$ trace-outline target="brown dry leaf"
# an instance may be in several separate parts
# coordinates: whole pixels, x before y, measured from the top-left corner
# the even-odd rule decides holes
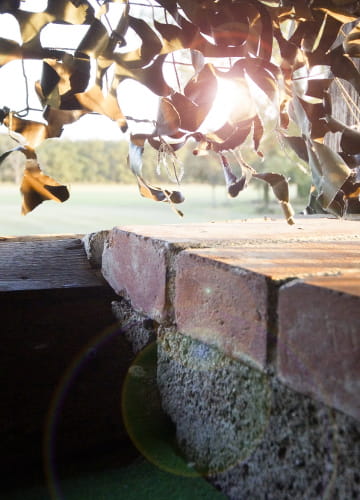
[[[162,43],[156,34],[144,20],[129,16],[128,17],[129,25],[141,39],[141,46],[133,51],[117,55],[117,62],[124,65],[129,68],[140,68],[145,66],[151,62],[154,58],[156,56],[161,53]]]
[[[48,130],[46,125],[42,123],[23,119],[16,116],[11,112],[4,118],[3,123],[8,127],[10,134],[13,132],[20,134],[24,139],[25,144],[31,148],[35,149],[38,146],[47,138],[49,137]]]
[[[155,130],[154,135],[159,136],[164,135],[173,136],[178,130],[180,126],[180,118],[179,114],[170,100],[166,98],[161,98],[159,104],[158,113],[156,121],[156,126]]]
[[[47,120],[48,124],[47,128],[49,137],[60,137],[63,130],[64,125],[73,123],[88,112],[84,110],[65,110],[55,109],[49,106],[47,106],[44,111],[43,116]]]
[[[346,164],[340,155],[333,151],[327,146],[316,141],[308,141],[307,145],[308,149],[309,161],[312,171],[312,178],[318,194],[318,199],[323,209],[328,209],[336,198],[342,187],[351,174],[351,170]]]
[[[26,161],[26,165],[24,170],[24,174],[20,189],[23,196],[22,213],[24,215],[31,211],[44,201],[47,200],[53,200],[59,202],[65,202],[69,197],[69,193],[67,187],[60,184],[56,181],[42,172],[37,161],[32,159]]]
[[[21,59],[22,57],[22,49],[18,43],[14,41],[8,39],[0,38],[0,67],[14,60]]]
[[[283,210],[286,220],[289,225],[293,225],[294,221],[293,217],[294,215],[294,211],[289,201],[289,190],[288,181],[284,175],[270,172],[264,173],[253,173],[253,177],[261,180],[268,183],[271,187]]]
[[[229,196],[233,198],[237,196],[246,186],[247,177],[243,176],[239,179],[233,172],[231,166],[228,160],[224,154],[219,154],[219,156],[223,170],[226,185]]]
[[[116,122],[120,129],[124,132],[127,130],[127,124],[126,119],[120,108],[116,95],[112,92],[108,93],[106,97],[104,95],[102,91],[98,85],[94,85],[91,89],[86,92],[75,94],[75,97],[84,110],[99,113],[104,115]]]
[[[347,54],[351,57],[360,57],[360,23],[354,27],[346,37],[343,43],[344,50],[346,54]]]
[[[171,94],[172,90],[164,79],[163,75],[162,68],[166,55],[161,55],[156,58],[153,63],[145,68],[135,69],[129,68],[123,64],[118,62],[121,60],[116,53],[114,56],[115,66],[115,76],[118,80],[120,84],[125,78],[130,78],[141,83],[158,96],[168,96]]]

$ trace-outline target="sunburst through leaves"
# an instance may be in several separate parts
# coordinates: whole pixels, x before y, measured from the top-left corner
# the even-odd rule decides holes
[[[64,202],[68,196],[66,187],[42,173],[36,154],[37,147],[48,138],[60,137],[65,127],[89,113],[103,115],[116,124],[121,132],[129,134],[129,166],[135,175],[141,196],[175,205],[184,201],[180,191],[150,185],[144,177],[142,169],[142,156],[146,147],[154,148],[159,152],[155,169],[165,172],[178,186],[187,168],[178,161],[177,152],[189,139],[196,141],[194,155],[217,154],[229,195],[235,197],[244,190],[252,179],[258,179],[270,185],[284,212],[287,221],[293,224],[293,212],[289,201],[288,181],[284,175],[272,172],[264,157],[265,171],[259,172],[243,161],[241,152],[245,143],[251,142],[253,150],[262,158],[261,145],[264,133],[264,118],[271,108],[274,137],[293,148],[301,160],[307,162],[311,170],[313,186],[309,211],[317,208],[341,216],[359,200],[360,130],[352,123],[343,123],[332,114],[332,88],[345,84],[360,92],[360,75],[356,61],[360,54],[359,5],[357,1],[322,1],[201,0],[149,0],[145,3],[135,0],[50,0],[38,3],[16,0],[8,0],[0,4],[0,16],[8,16],[16,23],[17,38],[0,37],[0,79],[4,67],[16,61],[35,60],[43,63],[35,89],[39,104],[36,110],[31,109],[27,97],[19,96],[19,108],[12,109],[6,104],[0,111],[0,122],[5,125],[24,153],[23,214],[33,209],[46,198]],[[152,119],[130,116],[123,112],[126,103],[119,89],[125,80],[131,80],[147,88],[159,101],[157,116]],[[74,47],[69,47],[66,39],[55,47],[49,46],[44,35],[62,26],[72,26],[82,33]],[[330,148],[328,138],[333,135],[341,136],[338,146]],[[231,89],[231,98],[215,107]],[[39,120],[29,119],[32,111],[38,112]],[[0,162],[12,152],[8,150],[0,158]]]

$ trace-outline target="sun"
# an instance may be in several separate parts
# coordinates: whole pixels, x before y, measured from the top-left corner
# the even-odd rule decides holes
[[[255,114],[255,106],[253,98],[246,80],[242,79],[234,80],[219,77],[217,80],[218,86],[216,96],[210,111],[203,123],[201,129],[208,131],[212,131],[218,129],[226,122],[235,123],[247,119]]]

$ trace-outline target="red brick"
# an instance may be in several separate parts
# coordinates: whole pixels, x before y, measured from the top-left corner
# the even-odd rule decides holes
[[[210,248],[192,251],[195,253],[213,260],[265,275],[272,280],[277,281],[285,280],[292,278],[321,275],[322,274],[339,276],[339,273],[352,272],[360,268],[360,260],[359,243],[355,241],[282,241],[278,241],[274,238],[272,242],[255,240],[249,238],[247,242],[226,248]]]
[[[278,308],[279,322],[279,330],[277,352],[277,366],[279,378],[293,389],[309,395],[360,420],[360,273],[356,271],[337,276],[307,278],[305,281],[296,280],[283,286],[280,291]]]
[[[217,347],[229,356],[249,362],[261,368],[265,366],[266,358],[267,328],[267,285],[265,276],[256,274],[231,265],[219,262],[185,250],[178,255],[176,263],[175,302],[175,317],[178,329],[182,333]]]
[[[128,298],[135,309],[158,321],[163,320],[166,316],[166,260],[165,249],[160,247],[154,240],[116,228],[111,231],[104,249],[102,261],[102,271],[103,275],[115,292]]]

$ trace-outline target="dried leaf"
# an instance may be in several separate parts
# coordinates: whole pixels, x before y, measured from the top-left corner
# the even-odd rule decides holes
[[[108,117],[116,123],[124,133],[127,129],[127,124],[126,119],[120,108],[116,95],[112,92],[109,92],[105,97],[98,85],[94,85],[89,91],[75,94],[75,97],[81,106],[82,109],[88,111],[97,112]]]
[[[129,152],[128,159],[129,165],[133,173],[137,176],[141,176],[142,172],[142,159],[144,151],[144,141],[142,138],[138,140],[132,136],[129,145]]]
[[[162,44],[159,38],[144,20],[136,18],[137,17],[128,16],[129,25],[136,33],[140,38],[142,42],[141,46],[137,49],[127,53],[117,55],[117,62],[124,65],[129,68],[140,68],[150,63],[153,59],[156,56],[161,52]]]
[[[217,82],[214,70],[212,64],[206,64],[200,72],[190,79],[184,89],[184,95],[196,104],[200,108],[202,108],[202,113],[206,115],[213,103],[217,89]]]
[[[343,152],[348,154],[352,154],[352,155],[360,153],[360,133],[358,130],[352,129],[348,127],[345,127],[342,133],[340,144]]]
[[[354,27],[346,37],[343,43],[343,45],[345,53],[351,57],[360,57],[360,23]]]
[[[88,112],[84,110],[63,110],[55,109],[49,106],[47,106],[44,111],[43,116],[47,120],[48,124],[47,129],[49,137],[60,137],[62,133],[64,125],[73,123]]]
[[[309,158],[309,163],[311,167],[313,182],[318,193],[318,199],[324,209],[328,209],[331,205],[343,185],[351,174],[351,170],[346,164],[339,154],[334,152],[327,146],[316,141],[309,141],[307,145]]]
[[[26,146],[18,146],[1,154],[0,159],[0,165],[11,153],[16,152],[22,152],[27,160],[28,159],[36,160],[37,156],[34,150]]]
[[[0,38],[0,67],[14,60],[21,59],[22,57],[22,49],[18,43],[14,41],[2,38]]]
[[[227,158],[223,154],[219,154],[219,156],[223,170],[225,181],[227,188],[228,193],[230,197],[235,197],[245,188],[246,184],[246,176],[242,176],[241,178],[237,178],[233,172]]]
[[[289,191],[288,182],[285,176],[281,174],[275,173],[268,172],[264,173],[253,173],[253,177],[254,177],[268,183],[271,187],[283,210],[285,217],[287,221],[290,225],[294,224],[294,212],[289,201]]]
[[[205,106],[201,107],[195,103],[190,99],[182,94],[175,92],[171,95],[170,99],[180,118],[180,123],[179,128],[188,131],[193,132],[197,130],[206,117],[209,111],[209,107]]]
[[[42,123],[23,119],[16,116],[12,113],[9,113],[3,120],[4,125],[8,127],[10,134],[14,138],[20,142],[21,138],[18,138],[11,133],[21,134],[22,137],[22,141],[29,147],[34,149],[42,143],[45,139],[49,137],[48,129],[46,125]]]
[[[162,68],[166,55],[157,56],[153,63],[145,68],[135,69],[129,68],[124,65],[117,62],[118,61],[117,54],[115,54],[114,59],[116,63],[115,66],[115,76],[120,82],[127,78],[133,79],[141,83],[158,96],[167,96],[171,94],[172,90],[168,85],[164,79],[162,71]]]
[[[24,215],[31,211],[44,201],[47,200],[53,200],[59,202],[65,202],[69,197],[69,193],[67,187],[60,184],[56,181],[42,172],[36,160],[27,160],[21,185],[20,190],[23,196],[22,213]]]
[[[306,142],[303,137],[294,136],[290,136],[282,135],[282,139],[292,148],[299,157],[301,159],[306,162],[309,160]]]
[[[178,130],[180,126],[180,117],[177,111],[172,103],[169,99],[165,98],[161,98],[159,102],[158,114],[156,121],[156,126],[154,134],[158,136],[165,135],[171,136],[175,134]]]

